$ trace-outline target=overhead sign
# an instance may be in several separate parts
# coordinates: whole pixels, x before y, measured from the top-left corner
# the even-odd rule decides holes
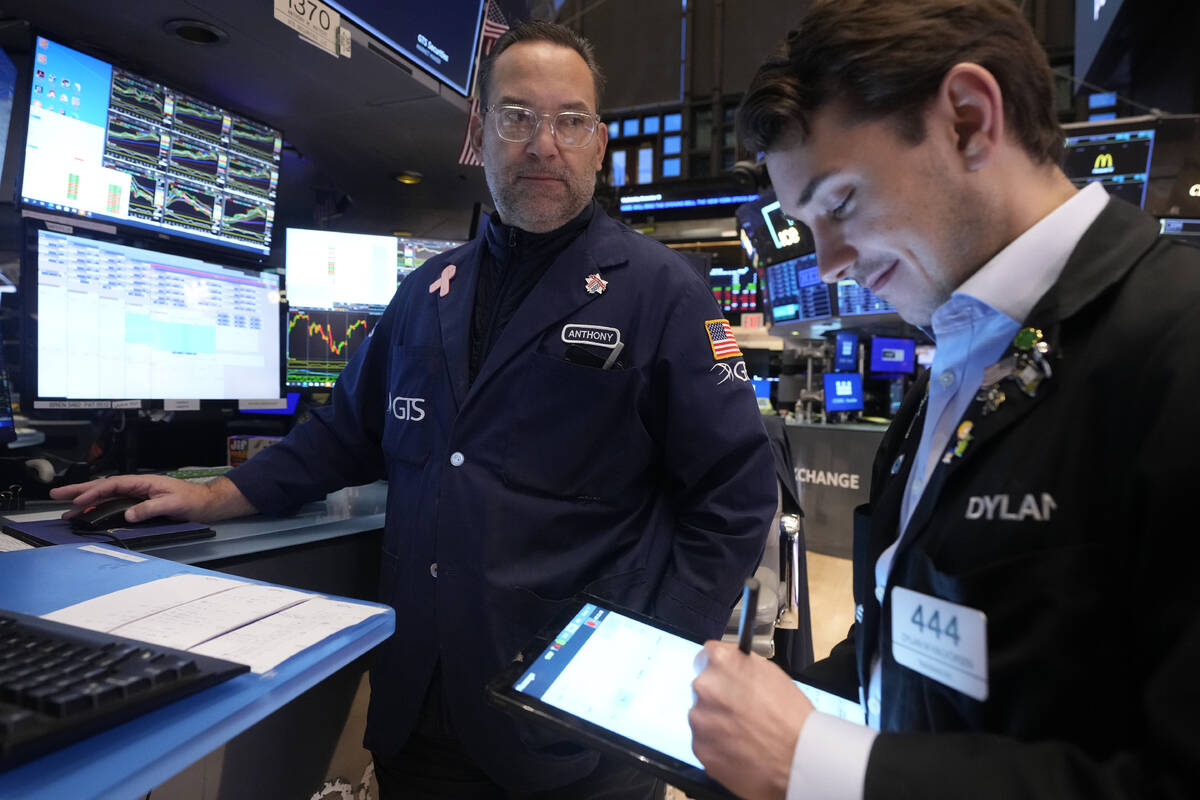
[[[335,57],[339,54],[350,57],[349,31],[341,29],[341,14],[320,0],[274,0],[274,17],[290,27],[306,40]]]

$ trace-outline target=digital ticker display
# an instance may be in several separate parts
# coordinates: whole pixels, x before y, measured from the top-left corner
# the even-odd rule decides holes
[[[1144,206],[1149,172],[1156,131],[1149,129],[1126,131],[1097,131],[1066,137],[1063,170],[1073,184],[1081,188],[1092,182],[1100,182],[1108,192],[1140,207]]]
[[[270,253],[282,142],[279,131],[42,37],[37,37],[30,100],[30,113],[21,199],[26,205],[149,229],[262,254]]]

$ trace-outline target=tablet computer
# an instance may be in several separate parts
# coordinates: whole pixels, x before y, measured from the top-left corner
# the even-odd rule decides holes
[[[510,665],[488,684],[488,697],[493,703],[524,719],[556,727],[566,737],[607,753],[629,758],[698,800],[724,800],[735,796],[708,775],[691,749],[691,730],[686,718],[694,700],[691,685],[695,677],[694,659],[703,647],[700,642],[661,621],[621,608],[605,600],[585,595],[575,599],[558,619],[516,657]],[[818,708],[861,723],[863,719],[858,704],[797,682]]]

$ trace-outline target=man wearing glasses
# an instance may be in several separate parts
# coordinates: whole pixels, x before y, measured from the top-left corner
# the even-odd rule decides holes
[[[591,198],[608,137],[597,113],[601,80],[589,43],[562,26],[535,21],[515,27],[497,42],[480,73],[481,114],[470,122],[497,212],[477,239],[429,261],[405,280],[384,315],[341,376],[331,401],[285,439],[208,487],[134,475],[57,491],[84,506],[112,493],[150,496],[126,515],[132,521],[159,514],[208,520],[260,511],[279,514],[335,489],[387,477],[389,488],[380,593],[397,610],[397,634],[375,653],[367,738],[384,798],[651,798],[662,792],[655,779],[508,718],[485,702],[485,685],[572,597],[584,589],[706,637],[721,635],[744,578],[757,566],[777,501],[773,463],[741,353],[705,283],[679,255],[609,218]]]

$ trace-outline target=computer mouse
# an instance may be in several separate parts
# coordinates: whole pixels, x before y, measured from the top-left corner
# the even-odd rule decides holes
[[[117,527],[127,527],[130,523],[126,522],[124,515],[125,510],[143,501],[147,498],[123,496],[108,499],[87,508],[69,520],[73,528],[87,531],[106,530]]]

